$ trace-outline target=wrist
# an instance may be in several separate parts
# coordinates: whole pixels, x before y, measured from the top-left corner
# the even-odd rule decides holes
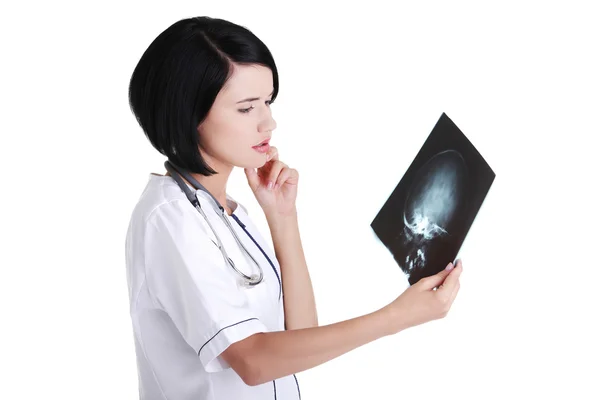
[[[294,208],[285,213],[274,211],[276,212],[265,212],[266,219],[269,225],[284,225],[297,222],[297,211],[295,207]]]
[[[399,311],[393,304],[389,304],[377,311],[382,314],[382,318],[386,321],[384,334],[386,336],[390,336],[395,334],[405,329],[405,326],[403,325],[401,313]]]

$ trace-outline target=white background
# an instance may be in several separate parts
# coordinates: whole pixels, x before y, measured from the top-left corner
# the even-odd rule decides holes
[[[442,113],[446,112],[487,160],[498,175],[459,255],[465,261],[460,293],[447,317],[366,345],[318,367],[298,374],[303,398],[460,399],[600,398],[596,379],[600,376],[598,186],[597,144],[600,102],[599,13],[591,1],[436,2],[411,2],[419,5],[372,1],[354,5],[349,2],[167,2],[26,2],[2,6],[0,21],[2,57],[0,82],[2,147],[1,268],[0,398],[137,399],[137,378],[124,263],[124,242],[129,216],[151,172],[163,173],[163,157],[151,147],[127,106],[128,80],[139,58],[155,36],[179,19],[201,15],[223,18],[248,27],[270,47],[280,72],[280,95],[272,107],[278,126],[271,143],[279,148],[281,160],[300,171],[298,206],[304,248],[314,286],[322,326],[374,311],[399,296],[408,284],[393,259],[368,226],[400,179]],[[232,174],[227,191],[248,208],[252,217],[268,236],[266,223],[240,169]]]

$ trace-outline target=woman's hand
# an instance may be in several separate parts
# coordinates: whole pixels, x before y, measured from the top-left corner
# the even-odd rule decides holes
[[[244,170],[250,186],[259,204],[267,216],[277,217],[294,215],[296,211],[295,206],[299,176],[298,172],[279,160],[277,148],[271,146],[267,156],[267,162],[257,170],[245,168]]]
[[[446,316],[449,311],[460,288],[459,278],[462,271],[462,261],[458,260],[454,268],[452,262],[442,271],[437,274],[423,278],[407,289],[395,300],[385,307],[390,317],[390,330],[389,334],[395,334],[401,330],[433,320],[440,319]]]

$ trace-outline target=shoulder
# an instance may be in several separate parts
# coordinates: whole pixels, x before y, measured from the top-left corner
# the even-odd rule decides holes
[[[155,223],[159,220],[168,221],[175,223],[179,223],[197,217],[195,209],[173,179],[167,176],[150,174],[149,180],[140,197],[132,213],[132,223],[145,225]]]

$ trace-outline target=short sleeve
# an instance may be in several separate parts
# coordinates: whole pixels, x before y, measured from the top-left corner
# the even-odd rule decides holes
[[[244,290],[238,286],[236,277],[230,267],[226,265],[220,251],[212,240],[210,231],[203,218],[188,201],[176,200],[160,206],[147,218],[145,240],[146,277],[150,291],[158,305],[168,314],[185,340],[196,352],[206,372],[216,372],[230,367],[219,355],[232,344],[256,333],[269,331],[250,306]]]

